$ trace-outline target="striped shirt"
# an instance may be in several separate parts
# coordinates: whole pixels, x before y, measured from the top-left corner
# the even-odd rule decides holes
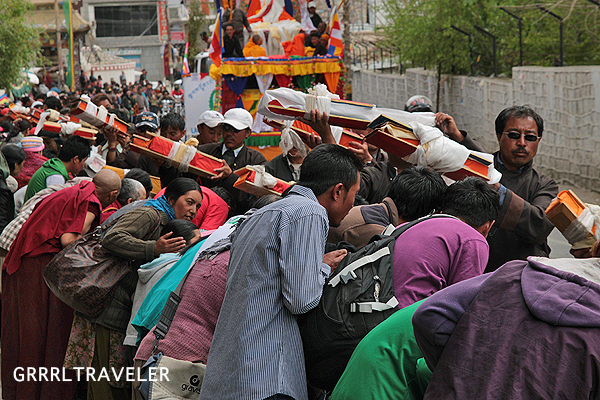
[[[328,219],[326,209],[319,204],[311,189],[296,185],[285,198],[259,210],[241,225],[234,236],[228,271],[226,292],[208,358],[206,374],[202,384],[200,399],[212,399],[260,400],[280,393],[299,399],[308,399],[302,342],[295,315],[306,313],[317,305],[321,297],[324,283],[330,272],[330,267],[323,263],[325,243],[328,232]]]

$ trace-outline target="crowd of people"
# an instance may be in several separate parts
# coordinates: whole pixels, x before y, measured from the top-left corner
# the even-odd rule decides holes
[[[365,142],[352,142],[349,149],[336,144],[325,113],[313,111],[303,120],[319,134],[301,140],[288,131],[281,137],[281,155],[270,160],[244,143],[252,133],[253,117],[245,108],[202,112],[197,123],[197,137],[186,137],[184,117],[176,113],[157,116],[154,97],[171,94],[144,84],[99,83],[89,78],[81,92],[131,124],[126,133],[110,127],[98,133],[95,144],[79,136],[64,137],[42,129],[38,134],[26,120],[9,121],[6,109],[0,110],[3,139],[0,160],[0,247],[5,257],[2,266],[1,382],[3,399],[140,399],[140,378],[130,383],[125,375],[101,377],[101,369],[141,368],[154,353],[206,366],[204,378],[190,383],[202,399],[275,399],[600,398],[600,333],[598,323],[600,284],[598,258],[551,260],[547,238],[553,228],[544,211],[559,191],[555,181],[532,168],[544,130],[543,120],[530,106],[509,106],[496,117],[495,134],[500,148],[494,155],[494,166],[503,176],[496,185],[474,177],[450,183],[430,167],[412,165]],[[361,250],[375,236],[416,220],[395,242],[392,254],[394,305],[399,310],[372,330],[358,345],[334,388],[319,387],[310,378],[328,371],[307,371],[307,353],[300,334],[299,317],[317,307],[331,274],[347,255]],[[100,241],[105,251],[121,259],[128,273],[117,284],[101,314],[93,317],[76,312],[48,289],[42,273],[56,255],[98,227],[106,230]],[[225,162],[210,178],[201,177],[130,150],[133,135],[157,134],[176,142],[185,142]],[[294,184],[284,194],[257,197],[235,187],[237,168],[261,164],[270,175]],[[66,116],[74,95],[44,95],[20,98],[21,105],[56,110]],[[436,124],[448,137],[470,149],[484,150],[445,113],[436,113]],[[60,379],[18,379],[15,370],[27,368],[65,368]],[[167,330],[158,322],[170,292],[177,289],[181,300]],[[432,111],[429,100],[419,95],[406,102],[405,111]],[[93,148],[107,164],[96,173],[85,166]],[[94,368],[88,379],[76,379],[77,368]],[[597,257],[599,248],[591,243],[588,254]],[[159,178],[162,190],[153,187],[151,176]]]

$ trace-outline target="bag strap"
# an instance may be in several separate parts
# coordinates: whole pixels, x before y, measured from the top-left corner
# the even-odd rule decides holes
[[[178,285],[175,290],[171,292],[162,311],[157,324],[154,329],[155,338],[151,355],[155,354],[158,348],[158,342],[166,337],[175,314],[181,301],[180,293],[183,285],[187,279],[192,269],[191,267]]]
[[[458,219],[457,217],[447,214],[430,214],[404,224],[400,226],[389,235],[396,238],[397,238],[403,233],[410,228],[416,225],[421,222],[431,219],[438,218],[449,218]]]
[[[386,246],[367,256],[362,257],[347,265],[338,273],[329,280],[328,285],[334,287],[340,283],[346,284],[347,282],[356,278],[354,271],[368,264],[391,254],[389,247]],[[404,224],[391,232],[388,237],[396,239],[404,232],[413,226],[423,221],[435,218],[452,218],[457,219],[456,217],[445,214],[432,214]],[[385,235],[388,232],[390,227],[388,226],[384,232]]]

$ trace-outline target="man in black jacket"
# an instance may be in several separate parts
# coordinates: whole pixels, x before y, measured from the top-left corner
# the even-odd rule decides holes
[[[251,129],[253,122],[252,115],[244,109],[240,108],[235,108],[228,111],[224,114],[224,121],[221,123],[223,142],[206,144],[198,147],[200,151],[211,155],[226,161],[226,166],[214,170],[218,175],[212,178],[201,178],[202,185],[209,187],[221,186],[227,190],[234,198],[236,202],[236,209],[234,215],[242,214],[249,209],[249,206],[256,197],[233,187],[233,185],[239,177],[232,172],[248,165],[262,165],[266,164],[266,158],[259,152],[253,149],[248,148],[245,144],[245,140],[252,133]]]

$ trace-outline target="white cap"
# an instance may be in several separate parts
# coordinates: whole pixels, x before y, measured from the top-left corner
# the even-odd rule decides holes
[[[216,127],[224,121],[224,117],[220,112],[212,110],[208,110],[201,114],[198,120],[198,124],[205,124],[211,128]]]
[[[307,8],[315,7],[316,9],[316,3],[314,1],[310,1],[309,3],[308,1]]]
[[[227,111],[224,115],[224,119],[221,123],[226,124],[233,126],[237,130],[247,129],[251,129],[253,122],[253,118],[251,114],[246,110],[242,108],[234,108]]]

